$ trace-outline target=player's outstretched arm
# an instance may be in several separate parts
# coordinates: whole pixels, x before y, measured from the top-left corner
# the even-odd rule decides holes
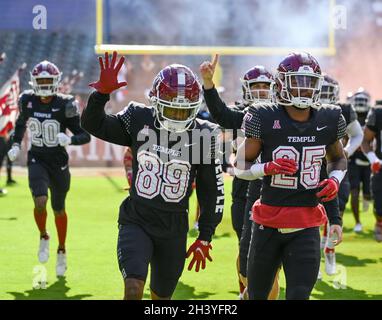
[[[126,146],[130,146],[132,141],[131,137],[124,127],[122,123],[116,115],[106,115],[104,108],[110,97],[111,92],[121,87],[126,85],[126,82],[119,83],[117,78],[118,72],[123,64],[124,58],[122,57],[116,66],[117,53],[115,51],[110,65],[108,53],[105,54],[105,64],[101,57],[99,58],[100,68],[100,79],[96,82],[89,85],[93,87],[98,91],[93,92],[89,97],[87,105],[83,111],[81,117],[81,127],[83,128],[92,135],[106,141],[117,144]]]
[[[234,110],[227,107],[227,106],[221,99],[217,91],[213,82],[213,77],[216,65],[218,61],[218,55],[216,54],[214,58],[213,62],[206,61],[201,64],[200,68],[200,72],[202,76],[204,93],[204,98],[207,106],[214,120],[222,127],[226,129],[240,129],[241,125],[243,121],[244,113],[241,111]]]
[[[187,258],[192,255],[192,259],[187,270],[192,270],[195,264],[195,271],[198,272],[200,268],[205,269],[206,263],[206,259],[212,261],[209,251],[212,247],[210,242],[217,226],[221,222],[224,208],[224,182],[221,165],[219,160],[211,159],[212,164],[200,164],[197,170],[196,183],[196,189],[198,201],[200,207],[199,230],[200,232],[198,238],[187,251]]]

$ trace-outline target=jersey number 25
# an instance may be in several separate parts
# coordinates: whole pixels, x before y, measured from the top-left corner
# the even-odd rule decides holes
[[[281,146],[273,151],[273,159],[285,158],[294,159],[300,168],[300,177],[284,175],[285,174],[272,176],[271,185],[272,187],[288,189],[298,189],[298,182],[307,189],[312,189],[316,188],[320,180],[320,176],[322,161],[326,154],[325,146],[319,146],[303,147],[302,154],[292,146]]]

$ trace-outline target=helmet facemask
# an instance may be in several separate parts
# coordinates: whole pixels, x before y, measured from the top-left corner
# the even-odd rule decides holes
[[[242,81],[243,89],[243,97],[246,102],[251,103],[259,103],[264,102],[266,103],[271,102],[272,98],[272,90],[271,92],[272,81],[266,80],[268,81],[262,80],[255,79],[251,80],[240,80]],[[256,88],[256,86],[259,87],[265,87],[263,88]],[[264,88],[267,87],[267,89]]]
[[[338,85],[336,85],[326,82],[323,83],[320,95],[320,102],[324,104],[336,104],[339,100],[339,89]]]
[[[158,95],[156,97],[152,97],[151,101],[156,111],[156,117],[160,125],[165,129],[171,132],[180,133],[185,131],[189,129],[197,115],[201,105],[202,101],[201,96],[197,102],[189,102],[187,98],[178,97],[173,99],[171,102],[166,100],[160,99]]]
[[[276,96],[277,102],[283,105],[289,105],[301,109],[305,109],[310,107],[317,103],[319,99],[323,81],[323,77],[322,76],[311,71],[299,71],[297,72],[279,72],[276,78],[276,82],[279,87],[279,94]],[[307,68],[305,65],[301,68]]]
[[[52,75],[47,72],[43,72],[39,75],[35,76],[31,74],[31,80],[29,83],[32,87],[34,91],[35,95],[39,96],[44,97],[55,95],[58,91],[59,81],[60,83],[61,77],[61,73],[58,75]]]
[[[364,94],[355,94],[353,97],[354,108],[357,113],[366,113],[369,111],[370,107],[370,99],[368,95]]]

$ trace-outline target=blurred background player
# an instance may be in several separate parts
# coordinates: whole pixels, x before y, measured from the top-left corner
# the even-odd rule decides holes
[[[152,299],[171,299],[184,267],[186,257],[193,257],[187,270],[205,268],[207,259],[212,262],[209,252],[212,247],[210,242],[217,226],[221,222],[224,205],[224,190],[221,166],[216,156],[216,137],[209,142],[199,137],[197,141],[193,142],[192,130],[205,130],[214,136],[216,126],[206,121],[196,119],[202,96],[200,84],[192,71],[184,65],[172,64],[161,70],[155,78],[149,95],[152,107],[131,101],[125,109],[116,115],[107,115],[104,110],[112,92],[126,85],[126,82],[118,82],[117,76],[124,60],[123,56],[117,63],[117,52],[114,51],[111,62],[107,53],[104,60],[100,58],[100,80],[90,85],[97,90],[90,95],[87,106],[81,116],[81,125],[93,135],[108,142],[131,147],[133,156],[133,177],[130,193],[120,206],[118,246],[118,260],[125,287],[124,300],[140,300],[143,296],[143,292],[149,265],[151,272],[150,288]],[[188,205],[192,182],[196,176],[197,194],[201,212],[199,223],[199,236],[186,253],[188,226]],[[207,143],[209,161],[206,163],[201,151],[201,143]],[[176,133],[183,143],[180,149],[178,142],[169,137]],[[189,151],[192,145],[191,151],[201,158],[194,164]],[[149,138],[147,144],[142,135]]]
[[[351,208],[355,221],[354,232],[361,233],[363,229],[360,218],[359,198],[361,187],[362,185],[362,194],[363,204],[362,208],[364,212],[368,212],[369,204],[371,199],[370,182],[371,173],[370,164],[367,158],[360,148],[358,148],[353,155],[349,155],[349,161],[348,172],[351,192]],[[354,93],[350,100],[357,114],[360,125],[364,128],[367,115],[371,107],[371,101],[370,94],[362,88],[359,88],[357,92]]]
[[[371,186],[374,203],[374,211],[376,222],[374,232],[375,240],[378,242],[382,242],[382,169],[381,171],[382,163],[382,105],[378,104],[376,106],[370,109],[365,123],[364,136],[362,147],[362,151],[366,154],[368,161],[369,159],[372,174],[371,181]]]
[[[337,105],[341,108],[346,124],[346,136],[344,140],[344,151],[348,159],[360,147],[363,137],[363,131],[361,126],[357,119],[357,115],[353,107],[350,103],[339,103],[339,99],[340,87],[338,82],[329,75],[325,74],[323,79],[323,83],[320,96],[320,103],[324,105],[327,104]],[[341,182],[337,198],[331,201],[323,203],[328,216],[338,215],[338,211],[342,219],[349,196],[350,190],[350,185],[348,177],[348,172]],[[336,263],[335,250],[327,236],[327,232],[330,228],[329,224],[325,224],[321,241],[321,247],[324,251],[325,261],[325,270],[328,275],[332,275],[336,273]],[[321,173],[323,179],[327,178],[326,163],[325,161]]]
[[[213,81],[213,77],[216,65],[218,61],[218,55],[215,55],[213,62],[206,61],[201,64],[200,69],[203,81],[204,95],[207,105],[212,116],[219,125],[226,129],[233,129],[233,149],[236,150],[243,140],[241,132],[241,128],[246,110],[251,104],[261,102],[266,103],[271,101],[272,94],[271,89],[273,78],[272,74],[263,66],[256,66],[250,69],[246,72],[241,80],[242,84],[243,101],[239,102],[234,106],[228,107],[221,99]],[[239,282],[240,294],[239,298],[243,300],[247,284],[247,258],[251,234],[251,227],[252,223],[250,219],[252,204],[260,197],[261,179],[255,180],[249,183],[245,180],[235,177],[233,181],[232,194],[233,203],[231,207],[231,211],[232,223],[239,240],[239,255],[237,259],[237,267]],[[279,291],[278,282],[278,278],[276,275],[272,290],[269,295],[269,299],[277,299]]]
[[[34,202],[34,217],[40,233],[40,243],[38,253],[38,258],[41,263],[47,262],[49,257],[49,234],[46,229],[48,192],[50,190],[51,205],[54,212],[59,244],[57,251],[56,276],[64,276],[67,267],[65,242],[67,231],[67,215],[65,207],[65,199],[70,187],[70,175],[68,163],[68,156],[65,147],[69,145],[80,145],[90,142],[90,135],[80,128],[80,121],[77,103],[71,95],[65,95],[58,92],[62,73],[55,64],[45,60],[36,65],[31,72],[31,85],[33,90],[27,90],[22,93],[19,99],[19,114],[16,124],[12,147],[8,153],[10,160],[14,161],[19,156],[23,137],[27,127],[31,133],[31,147],[28,153],[28,171],[29,185]],[[74,135],[70,137],[66,135],[66,129],[70,130]]]

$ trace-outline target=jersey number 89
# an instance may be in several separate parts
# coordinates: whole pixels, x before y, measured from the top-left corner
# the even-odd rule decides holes
[[[138,168],[137,177],[135,183],[137,194],[145,198],[152,199],[160,194],[166,202],[178,202],[182,200],[186,194],[188,185],[191,167],[190,163],[177,160],[172,160],[165,163],[155,154],[144,151],[139,152],[137,157],[138,163]]]

